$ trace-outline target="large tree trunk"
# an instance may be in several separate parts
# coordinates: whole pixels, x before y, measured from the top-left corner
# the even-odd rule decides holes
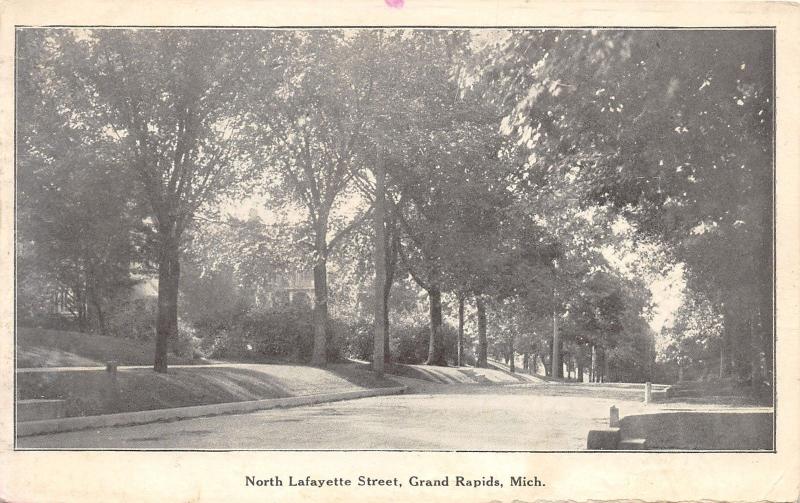
[[[180,261],[177,250],[172,263],[172,274],[170,278],[171,305],[173,306],[169,312],[169,331],[170,335],[168,340],[171,342],[173,354],[177,355],[178,351],[177,345],[179,333],[178,332],[178,301],[179,291]]]
[[[383,299],[384,309],[383,307],[384,323],[384,360],[385,364],[389,364],[391,360],[390,341],[390,328],[389,305],[391,290],[396,269],[398,254],[398,244],[396,235],[392,235],[386,248],[386,280],[384,286]]]
[[[511,373],[515,373],[515,356],[514,337],[513,334],[509,340],[509,368]]]
[[[99,292],[97,277],[94,271],[94,267],[90,267],[88,271],[87,286],[87,294],[91,304],[95,311],[95,314],[97,318],[97,327],[100,334],[104,335],[106,334],[106,330],[103,310]]]
[[[584,382],[584,348],[583,344],[578,344],[575,357],[576,362],[577,380],[579,382]]]
[[[311,365],[324,366],[327,362],[327,322],[328,316],[327,293],[327,250],[320,251],[318,248],[317,253],[318,256],[313,269],[314,283],[314,294],[315,292],[313,319],[314,329],[314,338]]]
[[[598,363],[597,358],[598,358],[596,345],[592,344],[591,347],[590,373],[590,382],[598,382]]]
[[[447,366],[444,351],[444,342],[442,324],[441,293],[438,286],[431,286],[427,291],[429,296],[430,318],[430,332],[428,356],[425,365]]]
[[[374,215],[375,239],[374,259],[375,263],[375,279],[374,286],[375,292],[374,339],[374,346],[372,366],[373,370],[379,375],[383,374],[387,354],[386,350],[388,322],[387,312],[386,283],[387,277],[385,211],[385,173],[382,161],[378,160],[376,164],[376,174],[375,211]]]
[[[78,328],[80,332],[84,332],[86,329],[86,320],[85,297],[83,286],[80,282],[74,287],[74,299],[76,312],[76,316],[78,323]]]
[[[487,368],[488,365],[487,358],[488,343],[487,338],[487,325],[485,303],[481,297],[477,297],[476,300],[477,315],[478,321],[478,351],[477,366],[481,368]]]
[[[179,254],[177,244],[168,243],[164,245],[159,261],[158,303],[154,371],[163,373],[167,371],[167,354],[170,340],[176,339],[177,333],[177,323],[178,289],[180,272],[179,263]]]
[[[458,328],[457,345],[457,349],[456,366],[463,366],[463,350],[464,328],[464,297],[459,295],[458,304]]]
[[[552,352],[553,350],[552,359],[552,369],[551,374],[555,377],[563,377],[563,371],[561,357],[561,345],[560,336],[558,328],[557,314],[555,310],[553,310],[552,321],[553,331]]]
[[[383,298],[383,331],[384,341],[383,348],[384,352],[383,356],[384,360],[384,364],[389,364],[391,360],[390,341],[390,334],[389,329],[390,329],[389,306],[389,300],[388,295]]]
[[[93,293],[92,298],[92,303],[96,313],[98,326],[98,330],[101,335],[106,335],[106,327],[104,313],[99,299],[96,293]]]

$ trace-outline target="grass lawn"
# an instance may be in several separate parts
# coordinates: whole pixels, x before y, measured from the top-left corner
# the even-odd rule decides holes
[[[366,369],[350,364],[332,364],[323,369],[301,365],[250,363],[233,363],[220,366],[201,366],[190,368],[171,368],[167,374],[156,373],[150,369],[119,369],[115,379],[103,369],[35,372],[17,372],[17,399],[66,399],[66,416],[80,416],[157,409],[339,392],[380,387],[398,386],[395,382],[377,377]],[[35,328],[19,327],[17,333],[17,368],[78,367],[104,367],[106,361],[115,360],[121,366],[152,365],[154,347],[151,343],[98,335]],[[203,363],[170,355],[169,363],[173,365]]]
[[[24,327],[17,327],[17,368],[72,366],[104,366],[106,361],[115,360],[121,365],[149,365],[153,363],[154,348],[153,343],[92,334]],[[190,359],[170,355],[169,360],[171,364],[190,364],[194,362]]]
[[[65,399],[67,416],[80,416],[254,400],[346,391],[370,388],[398,386],[395,382],[377,377],[352,365],[338,364],[324,369],[294,365],[248,365],[225,367],[204,367],[171,369],[164,375],[148,369],[122,369],[117,372],[116,383],[111,375],[103,370],[58,372],[17,373],[18,399]]]

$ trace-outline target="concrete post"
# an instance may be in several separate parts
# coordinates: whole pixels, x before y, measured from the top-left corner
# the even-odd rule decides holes
[[[117,372],[118,362],[116,361],[112,360],[106,362],[106,371],[109,378],[109,383],[106,394],[103,395],[108,403],[112,403],[118,400],[119,396],[118,371]]]
[[[619,409],[615,406],[611,406],[610,409],[609,423],[609,427],[616,428],[614,427],[619,427]]]
[[[645,392],[644,403],[648,405],[651,401],[652,386],[651,382],[646,382],[645,385]]]

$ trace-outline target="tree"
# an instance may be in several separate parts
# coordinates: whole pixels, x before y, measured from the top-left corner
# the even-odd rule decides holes
[[[373,219],[375,224],[375,302],[373,368],[379,375],[383,374],[386,352],[385,344],[388,338],[387,325],[388,314],[387,309],[388,300],[386,296],[388,277],[387,279],[385,215],[386,211],[385,180],[385,170],[382,163],[380,159],[376,164],[375,202],[375,214]]]
[[[345,195],[353,192],[352,181],[363,161],[364,130],[368,117],[375,68],[370,57],[377,40],[370,31],[353,34],[347,32],[295,31],[287,35],[284,45],[286,64],[283,84],[270,94],[270,99],[262,102],[263,108],[260,112],[261,136],[265,141],[264,156],[276,173],[271,182],[274,189],[301,205],[306,214],[306,222],[309,238],[308,247],[313,254],[315,291],[314,312],[314,347],[312,363],[319,366],[326,363],[328,304],[327,264],[329,253],[351,230],[366,218],[369,209],[335,229],[333,218]]]
[[[60,51],[54,40],[43,36],[44,32],[25,30],[18,35],[20,63],[18,86],[18,159],[17,213],[20,275],[19,281],[24,293],[19,299],[31,318],[40,317],[43,305],[53,312],[55,301],[72,314],[79,330],[93,329],[105,334],[107,316],[115,298],[132,285],[131,265],[139,260],[142,237],[140,225],[141,213],[127,188],[132,180],[118,156],[114,140],[95,127],[91,109],[87,110],[82,89],[75,89],[62,79],[59,65],[71,64],[68,58],[76,55]]]
[[[181,257],[185,233],[199,210],[219,196],[232,192],[247,178],[249,165],[248,150],[241,145],[249,125],[241,102],[250,90],[243,67],[252,50],[247,34],[227,31],[181,30],[102,30],[77,32],[66,30],[52,30],[62,57],[57,76],[67,83],[66,88],[84,99],[82,106],[92,111],[91,126],[98,133],[115,139],[118,157],[133,171],[136,182],[133,193],[148,210],[156,244],[155,255],[159,278],[156,341],[154,369],[159,372],[167,371],[167,342],[176,335],[178,290]]]
[[[502,127],[530,153],[532,161],[569,174],[574,184],[584,189],[582,199],[586,205],[609,205],[634,224],[641,235],[655,237],[668,245],[675,261],[685,261],[690,274],[711,298],[725,297],[729,311],[726,334],[751,332],[752,337],[736,338],[755,355],[752,362],[740,350],[736,365],[740,373],[750,371],[757,380],[760,367],[771,373],[771,327],[772,209],[771,199],[772,77],[772,34],[765,31],[694,31],[690,33],[599,30],[570,32],[546,31],[514,32],[485,51],[497,57],[481,71],[498,88],[497,98],[509,108]],[[749,283],[747,293],[731,287]]]
[[[389,92],[382,85],[375,88],[385,104],[378,118],[381,132],[391,132],[382,136],[391,192],[397,195],[397,216],[401,233],[400,254],[404,267],[429,296],[431,325],[428,364],[445,364],[441,327],[441,295],[451,290],[463,299],[472,293],[470,288],[477,283],[474,268],[469,268],[467,262],[477,265],[482,259],[470,255],[487,253],[486,244],[491,242],[490,230],[497,222],[507,199],[504,182],[509,161],[503,152],[503,140],[494,127],[499,113],[474,97],[463,94],[458,81],[469,51],[469,33],[449,31],[434,34],[411,31],[391,40],[386,50],[398,55],[392,76],[393,86]],[[414,62],[421,58],[429,63],[421,70]]]
[[[724,315],[715,311],[713,304],[697,292],[689,290],[684,292],[684,301],[678,311],[671,325],[662,329],[663,342],[659,350],[659,359],[676,365],[678,369],[678,381],[682,381],[690,373],[701,377],[717,370],[724,370],[719,365],[725,362],[720,360],[721,355],[720,348],[722,344]],[[716,369],[710,365],[717,361]]]

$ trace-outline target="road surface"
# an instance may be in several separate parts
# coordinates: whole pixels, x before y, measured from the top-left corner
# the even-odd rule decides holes
[[[534,451],[585,449],[587,430],[606,425],[610,405],[617,405],[623,414],[642,410],[638,394],[613,389],[606,393],[556,385],[542,384],[510,386],[444,385],[403,378],[395,378],[411,387],[410,394],[376,397],[287,409],[276,409],[245,414],[208,417],[124,427],[106,428],[19,438],[17,448],[40,448],[189,449],[342,449]]]

